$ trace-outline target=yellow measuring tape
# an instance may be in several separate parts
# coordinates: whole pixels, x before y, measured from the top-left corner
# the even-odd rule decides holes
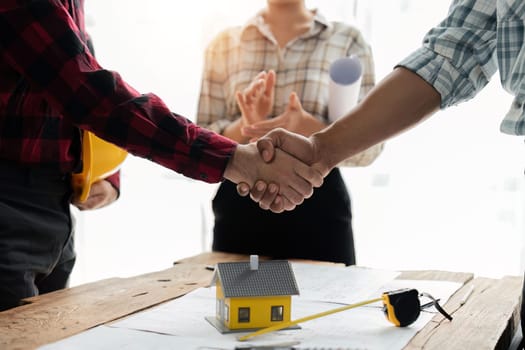
[[[358,307],[380,301],[383,301],[383,310],[388,321],[399,327],[404,327],[413,323],[419,316],[421,309],[421,305],[419,299],[420,294],[426,296],[433,300],[433,304],[439,312],[443,314],[447,319],[452,320],[452,317],[443,310],[435,299],[426,293],[419,294],[416,289],[407,288],[383,293],[381,297],[364,301],[330,310],[308,316],[262,329],[244,336],[238,337],[238,341],[244,341],[251,338],[264,334],[279,330],[301,323]]]

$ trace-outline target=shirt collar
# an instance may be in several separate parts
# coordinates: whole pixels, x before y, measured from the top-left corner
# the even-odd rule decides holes
[[[269,26],[265,22],[263,16],[263,10],[260,10],[256,15],[248,20],[244,25],[241,30],[241,40],[243,40],[245,34],[252,29],[256,29],[264,36],[268,39],[275,43],[276,42],[274,37],[270,30]],[[312,12],[314,16],[311,27],[310,27],[309,31],[299,36],[298,38],[302,38],[304,39],[316,36],[322,34],[327,29],[331,28],[332,24],[326,20],[324,16],[320,14],[318,10],[314,9]]]

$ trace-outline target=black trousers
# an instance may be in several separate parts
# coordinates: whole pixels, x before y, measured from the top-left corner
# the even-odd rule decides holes
[[[524,276],[524,284],[522,289],[521,304],[520,316],[521,320],[521,326],[523,337],[523,338],[520,344],[520,349],[525,349],[525,273]]]
[[[314,195],[292,211],[277,214],[260,209],[258,205],[248,197],[241,197],[237,194],[235,184],[227,181],[221,184],[212,203],[213,211],[215,216],[213,246],[212,250],[246,254],[257,254],[282,259],[298,258],[336,262],[341,262],[348,265],[355,264],[355,257],[352,226],[351,204],[346,185],[338,169],[334,169],[325,179],[322,187],[315,189]]]
[[[71,193],[70,179],[56,171],[43,169],[26,169],[0,161],[0,311],[19,305],[21,299],[52,291],[66,287],[75,259],[73,236],[73,226],[69,204]]]

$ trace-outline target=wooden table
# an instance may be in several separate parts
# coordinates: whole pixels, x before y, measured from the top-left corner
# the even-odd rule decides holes
[[[21,349],[32,349],[76,334],[96,326],[110,322],[158,304],[181,296],[195,289],[209,284],[213,272],[205,267],[216,262],[246,260],[247,256],[218,253],[206,253],[179,261],[170,269],[129,278],[112,278],[27,299],[28,304],[0,313],[0,350]],[[521,299],[522,278],[512,276],[495,279],[476,277],[469,273],[437,271],[408,271],[402,273],[400,278],[454,281],[464,283],[463,287],[450,298],[444,308],[454,317],[453,323],[448,321],[438,314],[415,336],[405,348],[409,350],[422,349],[459,350],[472,349],[507,349],[519,324],[519,310]],[[461,298],[472,282],[476,287],[467,303],[460,307]]]

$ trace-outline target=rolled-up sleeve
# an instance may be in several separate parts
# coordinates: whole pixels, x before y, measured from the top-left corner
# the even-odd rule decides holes
[[[447,17],[440,24],[429,31],[425,36],[422,47],[417,50],[397,65],[411,70],[433,86],[441,94],[441,108],[445,108],[470,99],[486,86],[492,76],[497,70],[497,57],[496,53],[497,35],[496,1],[492,0],[477,1],[473,0],[455,0],[451,6]]]

